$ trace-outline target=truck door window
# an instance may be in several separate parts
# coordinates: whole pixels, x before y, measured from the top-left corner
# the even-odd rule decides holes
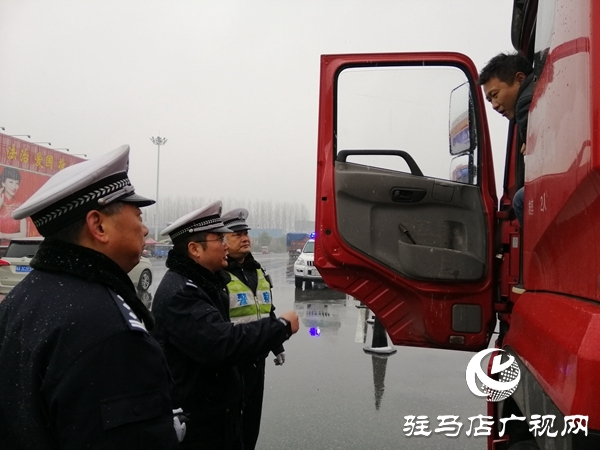
[[[452,138],[462,138],[475,128],[470,113],[469,91],[470,87],[464,72],[454,67],[424,67],[396,66],[389,67],[348,68],[341,72],[338,79],[337,100],[337,151],[348,150],[361,150],[347,157],[347,161],[378,168],[407,173],[412,173],[408,163],[402,156],[387,154],[381,150],[399,150],[408,153],[414,160],[424,176],[462,183],[477,184],[475,137],[472,137],[472,145],[464,147],[462,151],[452,151],[450,143]]]
[[[422,280],[475,281],[483,279],[487,272],[487,229],[478,173],[478,144],[472,100],[476,87],[463,71],[450,64],[443,66],[419,64],[411,66],[400,63],[394,66],[379,66],[348,67],[339,71],[336,91],[334,143],[336,151],[335,178],[337,224],[341,236],[350,246],[405,277]]]

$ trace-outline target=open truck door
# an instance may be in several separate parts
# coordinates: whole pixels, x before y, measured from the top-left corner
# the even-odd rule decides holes
[[[453,53],[322,55],[319,119],[315,263],[327,285],[351,295],[369,307],[384,325],[394,344],[476,351],[486,347],[495,326],[494,303],[497,293],[494,259],[497,202],[491,149],[483,99],[474,64],[464,55]]]

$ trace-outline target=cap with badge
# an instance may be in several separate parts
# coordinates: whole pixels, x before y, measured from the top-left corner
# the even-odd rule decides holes
[[[127,175],[130,149],[128,145],[123,145],[109,153],[65,168],[50,178],[45,184],[17,209],[13,212],[12,216],[16,221],[30,216],[41,235],[47,236],[69,225],[86,216],[89,211],[98,210],[116,202],[128,202],[140,207],[152,205],[155,201],[136,194]]]
[[[252,229],[247,225],[246,220],[249,214],[248,210],[244,208],[236,208],[224,213],[221,217],[226,227],[230,228],[234,232],[236,232],[250,230]]]
[[[168,234],[174,244],[179,241],[199,232],[226,233],[233,231],[224,225],[221,217],[222,205],[222,201],[216,201],[203,208],[194,211],[180,218],[174,222],[168,227],[161,232],[162,237]]]

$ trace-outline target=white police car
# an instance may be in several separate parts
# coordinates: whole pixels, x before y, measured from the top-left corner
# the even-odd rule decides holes
[[[294,267],[295,287],[301,289],[304,282],[309,283],[316,281],[322,281],[322,278],[314,264],[314,253],[315,239],[309,239],[305,244],[300,254],[294,263]]]

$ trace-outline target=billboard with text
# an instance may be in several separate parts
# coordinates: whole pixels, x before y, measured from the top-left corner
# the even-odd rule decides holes
[[[84,161],[81,158],[16,138],[0,133],[0,244],[5,245],[13,238],[40,235],[30,219],[15,220],[11,216],[12,212],[24,202],[46,182],[52,175],[69,166]]]

